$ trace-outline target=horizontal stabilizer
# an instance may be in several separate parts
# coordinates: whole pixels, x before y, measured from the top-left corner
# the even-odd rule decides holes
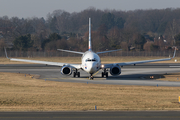
[[[97,54],[100,54],[105,53],[118,51],[123,50],[121,49],[116,49],[118,50],[113,50],[107,51],[97,52]]]
[[[58,49],[56,50],[67,52],[79,54],[84,54],[84,52],[71,51],[69,50]]]

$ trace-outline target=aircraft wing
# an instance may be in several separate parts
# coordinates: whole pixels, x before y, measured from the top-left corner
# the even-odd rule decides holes
[[[131,62],[114,63],[112,64],[104,64],[104,66],[102,67],[106,68],[110,68],[115,65],[122,66],[128,65],[132,65],[135,64],[133,65],[139,64],[152,62],[165,61],[171,60],[171,59],[175,57],[176,51],[176,47],[174,53],[174,54],[172,58],[156,59],[152,60],[135,61]]]
[[[79,69],[81,68],[81,65],[79,64],[71,64],[65,63],[53,62],[43,61],[31,60],[23,59],[9,58],[7,55],[6,49],[5,48],[5,53],[7,58],[12,61],[16,61],[25,62],[33,63],[44,64],[49,65],[62,66],[68,65],[74,68]]]
[[[68,65],[74,67],[72,68],[80,69],[81,67],[81,65],[79,64],[71,64],[65,63],[53,62],[43,61],[31,60],[23,59],[9,58],[11,61],[15,61],[26,62],[33,63],[44,64],[49,65],[62,66]]]
[[[140,61],[126,62],[118,63],[108,64],[104,64],[104,68],[109,68],[115,65],[122,66],[128,65],[139,64],[145,63],[152,62],[165,61],[173,59],[171,58],[164,58],[166,59],[162,59],[148,60]]]

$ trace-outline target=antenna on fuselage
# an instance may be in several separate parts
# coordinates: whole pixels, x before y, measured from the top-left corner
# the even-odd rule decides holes
[[[92,49],[91,44],[91,18],[89,18],[89,51],[93,50]]]

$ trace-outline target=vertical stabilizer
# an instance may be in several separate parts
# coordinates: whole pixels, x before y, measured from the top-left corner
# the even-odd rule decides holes
[[[91,18],[89,18],[89,51],[93,50],[92,49],[91,44]]]

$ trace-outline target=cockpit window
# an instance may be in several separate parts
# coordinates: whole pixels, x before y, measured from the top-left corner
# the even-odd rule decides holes
[[[92,61],[96,61],[95,57],[93,60],[92,58]]]
[[[94,59],[88,59],[90,58],[86,59],[86,62],[95,61],[96,61],[95,57]]]

